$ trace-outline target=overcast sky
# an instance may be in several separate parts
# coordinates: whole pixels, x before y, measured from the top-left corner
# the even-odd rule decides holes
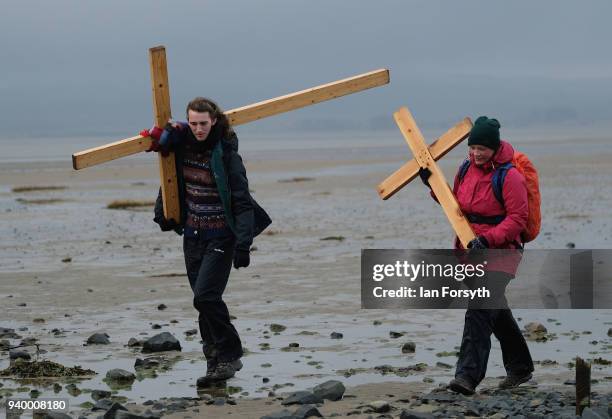
[[[603,125],[612,120],[612,4],[609,0],[580,2],[559,0],[514,1],[304,0],[131,1],[1,1],[0,28],[0,137],[132,135],[153,122],[147,48],[162,44],[167,48],[172,106],[175,117],[183,117],[185,103],[195,95],[211,96],[228,109],[384,67],[391,69],[390,85],[247,125],[240,131],[269,132],[376,130],[394,129],[391,113],[402,104],[410,107],[422,127],[445,127],[465,116],[496,115],[505,127]]]

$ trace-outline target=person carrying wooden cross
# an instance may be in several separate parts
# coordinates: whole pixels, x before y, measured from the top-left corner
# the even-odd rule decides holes
[[[228,281],[232,265],[236,268],[248,267],[250,262],[250,248],[254,238],[272,222],[269,217],[250,195],[246,171],[238,151],[238,139],[231,127],[228,118],[212,100],[196,96],[187,106],[187,122],[169,122],[164,129],[157,127],[141,132],[141,136],[151,136],[153,140],[150,150],[164,153],[174,151],[178,179],[181,220],[168,220],[164,218],[161,188],[155,207],[155,221],[163,231],[173,230],[184,237],[183,246],[187,274],[193,294],[193,304],[199,314],[199,326],[207,368],[206,375],[198,379],[196,384],[200,387],[231,378],[242,368],[242,344],[238,333],[230,320],[229,311],[222,297]]]
[[[500,140],[500,125],[497,120],[481,116],[475,122],[468,139],[468,160],[463,163],[455,178],[453,191],[461,208],[477,237],[468,244],[469,249],[511,249],[503,252],[492,252],[487,255],[487,272],[485,284],[497,289],[498,295],[505,302],[504,291],[506,286],[515,275],[522,256],[521,234],[526,228],[529,213],[527,188],[525,178],[521,172],[513,166],[507,169],[503,183],[501,203],[494,189],[493,178],[499,167],[512,161],[514,156],[514,149],[508,142]],[[470,396],[485,376],[491,345],[491,333],[500,341],[507,377],[499,383],[499,388],[512,388],[531,379],[534,368],[529,349],[516,321],[507,305],[490,309],[477,308],[470,304],[466,312],[463,335],[454,379],[449,384],[450,390]],[[427,169],[420,168],[419,174],[424,184],[429,186],[428,178],[432,173]],[[464,248],[457,238],[454,246],[459,249]]]

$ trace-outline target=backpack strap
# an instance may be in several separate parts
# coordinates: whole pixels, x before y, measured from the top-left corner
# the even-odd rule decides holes
[[[469,167],[470,163],[470,159],[465,159],[460,166],[456,175],[455,178],[453,191],[456,193],[459,185],[465,176]]]
[[[507,162],[497,167],[492,177],[492,188],[495,196],[498,201],[504,206],[503,190],[503,185],[507,174],[510,168],[514,167],[511,162]]]

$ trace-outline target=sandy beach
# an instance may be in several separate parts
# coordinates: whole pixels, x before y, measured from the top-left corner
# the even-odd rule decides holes
[[[42,352],[36,355],[36,347],[24,347],[35,358],[92,369],[96,376],[75,382],[81,394],[66,388],[70,381],[60,380],[61,390],[49,383],[26,383],[0,377],[0,405],[8,396],[30,398],[32,389],[40,390],[40,397],[69,398],[71,416],[98,417],[90,389],[110,390],[104,378],[109,369],[119,368],[134,372],[135,358],[145,358],[138,347],[127,347],[130,338],[144,339],[168,331],[179,340],[183,351],[162,353],[170,366],[154,376],[139,373],[131,386],[115,390],[112,398],[142,412],[163,398],[202,398],[185,410],[161,409],[170,417],[260,417],[283,409],[280,395],[310,388],[328,380],[341,380],[348,396],[337,402],[326,401],[318,410],[325,415],[364,417],[377,412],[362,406],[379,399],[391,403],[390,416],[397,417],[404,408],[432,414],[437,403],[415,404],[415,400],[452,379],[465,314],[460,310],[362,310],[360,298],[360,251],[367,248],[450,248],[453,234],[444,216],[418,179],[386,202],[379,199],[375,186],[412,156],[399,133],[372,139],[318,138],[292,142],[271,139],[259,148],[254,140],[241,137],[241,148],[254,197],[269,212],[274,224],[254,242],[251,267],[232,272],[225,297],[247,351],[242,372],[216,392],[198,392],[194,382],[206,372],[196,327],[196,316],[182,258],[182,238],[173,233],[161,233],[152,220],[152,206],[123,211],[105,208],[112,200],[154,200],[159,184],[155,157],[148,154],[74,172],[68,155],[80,149],[76,143],[65,143],[66,158],[27,160],[5,159],[0,166],[0,327],[13,329],[20,337],[4,338],[14,347],[27,338],[35,338]],[[610,138],[519,139],[511,143],[531,157],[540,173],[543,221],[540,236],[528,246],[533,249],[610,248],[612,244],[612,174]],[[553,337],[544,342],[528,342],[537,369],[528,387],[532,393],[554,391],[571,394],[575,386],[563,383],[574,378],[574,357],[612,359],[612,310],[514,310],[521,327],[530,322],[541,322]],[[477,397],[486,399],[504,373],[498,341],[494,339],[488,372]],[[612,401],[610,362],[592,364],[592,391]],[[452,177],[467,148],[463,144],[440,161],[448,180]],[[109,345],[84,345],[94,332],[108,333]],[[13,188],[28,186],[54,186],[62,189],[14,193]],[[0,351],[0,370],[9,367],[8,350]],[[398,368],[426,364],[408,371],[376,368],[385,365]],[[415,343],[415,353],[401,353],[406,342]],[[206,404],[217,396],[236,404]],[[342,339],[331,339],[332,332],[341,333]]]

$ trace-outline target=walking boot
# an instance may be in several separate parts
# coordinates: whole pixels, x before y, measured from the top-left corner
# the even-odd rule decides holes
[[[450,390],[454,392],[466,395],[473,395],[475,392],[475,387],[466,379],[462,377],[458,376],[449,382],[449,386]]]
[[[509,375],[503,380],[497,386],[502,389],[508,389],[512,388],[517,387],[521,384],[531,380],[532,376],[532,373],[529,373],[521,375],[512,375],[514,374]]]

